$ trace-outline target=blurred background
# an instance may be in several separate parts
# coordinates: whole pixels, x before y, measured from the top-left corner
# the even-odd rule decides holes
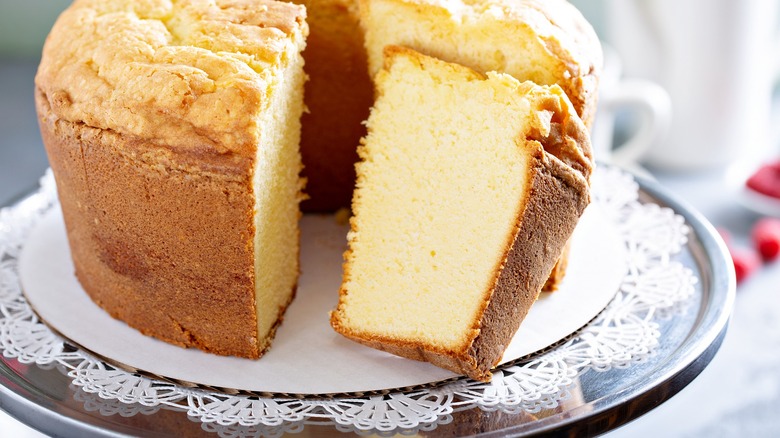
[[[731,234],[733,246],[751,250],[750,233],[755,223],[763,217],[780,216],[780,201],[756,197],[745,191],[745,181],[762,166],[780,161],[780,0],[571,0],[590,21],[605,44],[605,62],[600,105],[593,137],[598,160],[617,164],[645,177],[656,179],[674,195],[697,210],[719,228]],[[613,437],[660,436],[698,437],[731,436],[780,436],[780,291],[780,268],[778,263],[767,263],[739,284],[736,304],[727,338],[710,366],[682,392],[641,418],[609,434]],[[0,0],[0,205],[7,205],[35,188],[47,165],[33,106],[33,80],[44,39],[60,11],[71,3],[65,0]],[[0,412],[0,436],[32,437],[41,435]],[[780,166],[768,183],[780,191]]]
[[[34,76],[44,40],[59,13],[69,5],[71,1],[61,0],[32,0],[26,1],[0,0],[0,205],[4,205],[22,193],[31,190],[36,184],[37,178],[31,175],[40,174],[48,167],[40,136],[35,134],[38,129],[32,96]]]

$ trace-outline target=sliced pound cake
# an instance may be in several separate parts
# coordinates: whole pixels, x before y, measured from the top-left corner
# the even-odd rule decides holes
[[[390,46],[385,49],[385,68],[376,75],[377,99],[368,120],[368,133],[359,149],[358,175],[339,303],[331,315],[331,324],[338,332],[358,342],[408,358],[426,361],[479,380],[490,380],[490,369],[496,364],[542,288],[590,198],[588,180],[593,166],[587,130],[560,87],[522,83],[507,74],[490,73],[486,76],[465,67],[428,57],[406,48]]]
[[[305,77],[301,55],[308,30],[304,7],[270,0],[201,0],[188,2],[109,0],[77,0],[59,17],[46,41],[36,80],[36,102],[42,136],[56,180],[77,277],[92,299],[113,316],[146,334],[173,343],[221,354],[258,358],[267,348],[295,291],[298,275],[299,203],[302,197],[301,161],[298,149]]]
[[[370,74],[374,74],[381,68],[383,48],[388,45],[402,45],[446,61],[462,64],[483,73],[494,71],[510,74],[521,81],[529,80],[542,85],[557,84],[563,88],[581,119],[590,128],[596,112],[599,79],[603,58],[600,42],[593,28],[576,8],[565,0],[360,0],[361,25],[364,29]],[[564,279],[569,247],[568,243],[563,249],[561,256],[544,287],[545,291],[555,291]]]

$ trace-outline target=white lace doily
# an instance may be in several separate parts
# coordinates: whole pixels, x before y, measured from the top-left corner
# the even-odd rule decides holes
[[[50,171],[42,178],[39,190],[16,205],[0,210],[0,347],[5,357],[46,368],[57,367],[69,376],[87,410],[126,416],[151,414],[162,408],[183,411],[191,418],[201,422],[204,430],[217,432],[222,436],[273,436],[299,431],[307,424],[334,424],[337,429],[367,433],[410,432],[433,429],[452,420],[451,413],[476,407],[486,411],[525,412],[532,413],[555,407],[568,397],[574,379],[587,370],[602,371],[630,366],[649,357],[659,342],[658,318],[674,318],[675,311],[689,302],[698,280],[692,271],[676,258],[686,243],[689,230],[682,218],[670,209],[639,201],[639,186],[630,175],[613,168],[600,168],[593,177],[594,202],[600,204],[623,238],[628,256],[628,268],[618,292],[608,306],[589,324],[564,343],[546,352],[496,370],[490,383],[477,382],[464,378],[435,387],[378,395],[329,398],[277,398],[227,394],[202,388],[191,388],[116,369],[86,352],[72,346],[39,321],[22,295],[18,272],[19,252],[36,221],[57,204],[55,184]]]

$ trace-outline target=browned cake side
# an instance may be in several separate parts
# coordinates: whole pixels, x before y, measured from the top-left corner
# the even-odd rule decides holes
[[[542,289],[543,292],[553,292],[558,290],[565,276],[568,265],[571,242],[569,241],[565,245],[559,258],[552,270],[549,277],[545,283]]]
[[[41,132],[57,182],[59,197],[66,224],[77,277],[92,299],[112,315],[144,333],[181,346],[190,346],[220,354],[259,357],[254,296],[253,248],[250,244],[254,231],[251,213],[254,203],[248,170],[249,162],[212,162],[207,168],[197,155],[176,158],[167,163],[158,159],[159,151],[144,142],[53,117],[46,101],[39,92],[36,99],[41,117]],[[236,230],[230,234],[219,230]]]
[[[367,71],[367,64],[356,0],[292,0],[296,3],[305,5],[310,32],[304,53],[305,70],[309,77],[305,87],[305,102],[307,109],[302,118],[301,150],[304,166],[303,175],[307,180],[306,193],[308,197],[301,205],[303,212],[330,212],[349,207],[355,182],[354,164],[358,160],[356,149],[366,129],[363,123],[367,118],[369,109],[373,101],[373,87]]]

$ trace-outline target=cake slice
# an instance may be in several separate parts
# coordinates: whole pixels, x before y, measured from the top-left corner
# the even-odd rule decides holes
[[[387,45],[401,45],[447,61],[462,64],[483,73],[494,71],[507,73],[522,81],[528,80],[545,85],[557,84],[563,88],[578,114],[588,128],[592,125],[596,111],[599,79],[603,58],[600,42],[593,28],[577,9],[565,0],[360,0],[361,25],[364,29],[370,72],[373,76],[381,67],[383,48]],[[544,287],[544,291],[555,291],[564,279],[569,248],[567,244]]]
[[[42,136],[56,180],[77,277],[88,295],[103,309],[141,332],[175,344],[220,354],[258,358],[268,347],[294,294],[299,273],[299,205],[302,187],[299,142],[305,76],[302,57],[307,31],[305,7],[269,0],[202,0],[189,2],[109,0],[77,0],[60,16],[46,40],[36,80],[36,103]]]
[[[587,131],[560,87],[522,83],[507,74],[490,73],[486,76],[460,65],[445,62],[402,47],[390,46],[385,49],[385,68],[376,75],[377,99],[368,120],[368,133],[359,149],[358,177],[339,301],[331,316],[331,325],[343,335],[368,346],[413,359],[426,361],[478,380],[490,380],[490,369],[496,364],[542,288],[590,199],[588,180],[593,165]]]

